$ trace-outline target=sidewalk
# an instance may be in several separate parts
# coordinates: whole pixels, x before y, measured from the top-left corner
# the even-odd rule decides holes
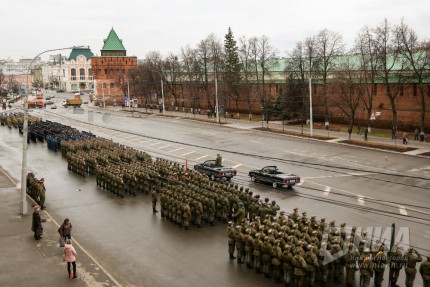
[[[283,125],[281,121],[269,121],[269,123],[258,121],[253,121],[225,118],[220,116],[220,122],[223,126],[241,129],[255,129],[265,127],[272,129],[289,131],[297,133],[301,133],[302,129],[301,126],[289,125]],[[415,150],[406,152],[396,152],[398,153],[416,156],[427,153],[430,154],[430,144],[427,142],[413,141],[413,134],[409,134],[409,140],[407,145],[403,145],[401,138],[394,140],[387,138],[374,136],[369,132],[367,143],[376,143],[393,146],[403,146],[416,149]],[[130,113],[134,117],[138,117],[144,114],[155,116],[163,116],[157,109],[134,108],[134,111],[127,108],[109,106],[103,109],[114,112]],[[347,132],[328,131],[323,129],[314,129],[313,132],[314,135],[328,136],[334,139],[329,140],[324,140],[324,142],[347,145],[346,143],[339,143],[348,139],[349,136]],[[170,111],[165,111],[164,116],[178,118],[182,118],[192,120],[196,120],[216,123],[216,118],[214,117],[210,118],[206,115],[195,114],[177,111]],[[351,136],[351,140],[360,141],[364,141],[363,136],[353,133]],[[309,128],[304,128],[303,132],[309,135]],[[370,147],[363,147],[355,145],[350,145],[354,147],[373,149]],[[87,107],[97,109],[102,109],[98,107],[93,107],[90,103]]]
[[[1,252],[0,269],[0,286],[9,287],[48,286],[46,287],[69,286],[81,287],[86,286],[118,286],[100,266],[82,250],[79,244],[79,240],[75,238],[74,245],[77,251],[77,279],[68,279],[67,266],[62,260],[63,248],[59,247],[58,240],[59,236],[57,230],[62,219],[54,219],[48,210],[41,212],[41,217],[48,221],[43,223],[44,233],[41,240],[35,242],[31,228],[33,208],[33,201],[27,197],[28,209],[27,215],[20,215],[21,193],[13,179],[0,168],[0,200],[1,204],[0,215],[0,248]]]

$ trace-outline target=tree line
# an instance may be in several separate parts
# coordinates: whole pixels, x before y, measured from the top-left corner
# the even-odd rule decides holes
[[[194,46],[187,45],[181,48],[178,54],[170,53],[164,57],[157,51],[150,51],[136,68],[129,71],[127,75],[118,76],[118,82],[126,96],[128,88],[145,103],[150,103],[153,94],[161,95],[161,81],[163,81],[164,93],[171,98],[174,106],[185,105],[183,97],[185,91],[193,108],[207,107],[212,111],[215,107],[214,84],[215,78],[220,84],[220,103],[239,113],[239,102],[246,103],[248,112],[251,116],[253,107],[259,104],[264,112],[283,119],[306,118],[309,112],[309,78],[320,88],[323,109],[322,116],[327,123],[329,119],[329,107],[336,106],[348,120],[350,133],[356,120],[358,108],[363,106],[367,114],[367,126],[371,126],[370,119],[375,108],[374,101],[377,84],[382,84],[385,94],[391,105],[393,126],[397,131],[398,119],[396,100],[403,91],[403,85],[413,85],[419,95],[420,115],[420,129],[425,130],[426,102],[426,93],[430,80],[430,41],[420,40],[416,32],[402,20],[399,24],[393,24],[385,20],[373,27],[365,26],[357,34],[353,47],[347,50],[341,34],[334,31],[324,29],[297,42],[292,50],[287,52],[286,57],[280,58],[278,50],[271,45],[268,36],[240,37],[236,40],[230,27],[224,37],[223,41],[214,34],[210,34]],[[277,88],[273,91],[273,82]],[[128,85],[123,77],[128,79]]]

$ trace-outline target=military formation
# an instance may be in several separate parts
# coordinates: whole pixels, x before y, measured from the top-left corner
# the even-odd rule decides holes
[[[43,209],[45,209],[45,195],[46,189],[44,183],[44,178],[41,178],[40,180],[35,177],[33,173],[28,173],[26,179],[26,190],[28,195]]]
[[[61,138],[61,154],[67,159],[68,169],[82,177],[95,176],[97,185],[100,189],[122,197],[150,193],[153,213],[158,213],[157,204],[159,200],[161,217],[187,230],[194,226],[199,229],[205,225],[214,225],[217,221],[227,223],[227,235],[229,258],[252,269],[288,286],[315,286],[318,282],[322,287],[345,280],[346,286],[353,286],[357,276],[360,280],[360,286],[367,287],[372,280],[376,287],[382,286],[385,270],[389,267],[389,286],[397,286],[400,270],[404,268],[406,276],[405,286],[412,286],[417,273],[416,264],[422,261],[422,256],[412,249],[403,254],[400,245],[388,254],[384,243],[368,237],[364,231],[360,235],[354,226],[348,231],[344,222],[338,228],[333,220],[328,225],[323,217],[318,221],[315,215],[308,218],[306,211],[300,215],[297,208],[288,216],[274,200],[268,198],[262,199],[247,188],[225,181],[211,181],[205,176],[175,162],[158,158],[154,159],[148,154],[103,138],[97,138],[88,133],[84,134],[67,126],[59,127]],[[42,179],[38,181],[31,172],[27,177],[27,192],[44,208],[45,190]],[[430,259],[426,262],[422,263],[419,270],[425,286],[429,286],[430,278]],[[52,122],[44,122],[36,126],[38,131],[49,136],[57,135],[50,126]]]
[[[4,113],[0,113],[0,122],[1,126],[7,126],[10,128],[15,127],[13,128],[17,128],[22,127],[24,118],[24,116],[22,112],[12,112],[6,113],[8,112],[2,112]],[[39,119],[38,118],[33,116],[29,116],[29,124],[39,121]]]
[[[334,220],[327,224],[324,217],[318,221],[315,215],[308,218],[306,211],[300,216],[297,207],[288,217],[285,212],[281,211],[278,216],[267,215],[263,217],[258,216],[253,220],[244,219],[240,222],[229,221],[227,229],[229,259],[237,259],[238,264],[245,263],[247,268],[252,268],[258,273],[263,273],[266,278],[273,277],[277,282],[282,283],[286,286],[315,286],[318,280],[320,286],[331,286],[331,283],[340,283],[344,280],[346,286],[353,286],[358,275],[361,287],[370,286],[371,281],[378,287],[382,286],[385,270],[389,268],[389,286],[397,286],[400,269],[404,268],[406,276],[405,286],[412,286],[417,272],[415,263],[423,261],[421,255],[411,247],[404,255],[398,245],[392,252],[388,252],[383,241],[370,238],[366,232],[358,233],[356,227],[347,230],[345,222],[337,227]],[[430,262],[419,267],[425,284],[428,284],[430,268]]]

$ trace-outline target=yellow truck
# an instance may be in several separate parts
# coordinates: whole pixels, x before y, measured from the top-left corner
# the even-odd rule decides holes
[[[63,101],[63,106],[66,107],[70,106],[75,107],[80,107],[82,104],[82,99],[80,97],[79,93],[76,93],[73,99],[67,99]]]

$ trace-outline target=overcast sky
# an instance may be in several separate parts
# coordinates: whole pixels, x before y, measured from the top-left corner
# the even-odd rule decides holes
[[[237,41],[242,35],[248,37],[265,35],[269,37],[270,44],[279,51],[279,56],[283,56],[294,47],[295,43],[326,28],[341,33],[347,46],[351,47],[359,30],[366,25],[374,27],[387,18],[392,24],[398,24],[402,19],[416,31],[421,40],[430,38],[430,0],[310,0],[306,1],[276,0],[257,1],[253,0],[157,0],[75,0],[71,1],[59,0],[12,0],[1,2],[0,18],[0,59],[11,58],[16,60],[22,58],[32,58],[44,50],[79,45],[89,45],[94,54],[99,54],[105,40],[112,26],[122,40],[128,54],[143,58],[148,52],[157,50],[165,57],[169,52],[179,54],[180,48],[189,45],[194,48],[197,43],[213,32],[221,41],[230,26]],[[69,51],[61,53],[69,55]]]

